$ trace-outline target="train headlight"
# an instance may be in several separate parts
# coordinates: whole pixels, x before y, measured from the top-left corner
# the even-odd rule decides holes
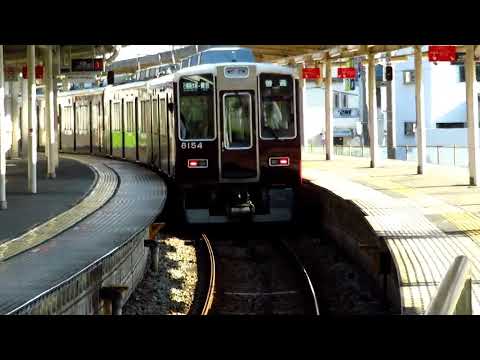
[[[189,159],[187,163],[188,168],[207,168],[208,166],[208,159]]]
[[[290,164],[290,158],[288,157],[270,157],[269,160],[269,166],[273,167],[282,166],[289,166]]]

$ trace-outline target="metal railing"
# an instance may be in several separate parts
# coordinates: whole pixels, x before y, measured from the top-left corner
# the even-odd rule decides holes
[[[442,281],[434,298],[430,304],[425,314],[428,315],[472,315],[472,292],[471,265],[467,257],[463,256],[457,256]]]
[[[450,165],[461,167],[468,167],[468,148],[466,147],[453,145],[454,146],[427,146],[427,152],[426,157],[428,163],[440,165]],[[334,145],[334,154],[342,156],[367,157],[370,157],[370,148],[367,146]],[[416,146],[401,145],[403,146],[397,146],[395,150],[395,158],[398,160],[413,161],[417,161],[417,150]],[[317,146],[309,145],[304,147],[304,152],[311,153],[325,154],[325,145]],[[383,146],[380,146],[380,158],[387,159],[387,147]]]

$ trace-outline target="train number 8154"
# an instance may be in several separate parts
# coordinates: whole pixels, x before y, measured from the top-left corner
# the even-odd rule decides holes
[[[181,145],[181,149],[202,149],[203,147],[203,146],[202,142],[182,142]]]

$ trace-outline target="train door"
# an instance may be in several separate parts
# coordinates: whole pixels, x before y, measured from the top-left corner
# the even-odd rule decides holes
[[[232,179],[256,179],[258,174],[257,167],[256,131],[255,110],[254,103],[255,95],[253,91],[220,91],[220,122],[221,154],[220,158],[221,162],[221,168],[220,177],[225,180]]]
[[[58,113],[57,111],[58,117],[58,150],[61,151],[62,151],[62,107],[60,103],[58,106]],[[22,111],[22,108],[20,108],[20,111]],[[22,151],[23,153],[23,148]]]
[[[111,138],[111,155],[116,158],[123,158],[123,126],[122,122],[123,110],[123,99],[118,101],[111,101]]]
[[[93,103],[91,100],[89,103],[89,123],[90,129],[89,133],[90,139],[90,153],[93,153],[93,147],[94,139],[93,134],[94,136],[94,129],[96,134],[96,121],[94,126],[94,122],[93,115],[94,117],[93,108]],[[94,128],[95,125],[95,130]]]
[[[104,151],[106,156],[107,155],[112,156],[112,133],[113,125],[113,100],[109,99],[111,100],[108,100],[108,104],[107,108],[108,116],[104,113],[105,126],[104,137],[104,141],[105,147]]]
[[[159,121],[159,105],[158,96],[152,97],[152,132],[151,136],[152,146],[152,163],[159,169],[161,168],[160,163],[160,144]]]
[[[90,124],[90,101],[80,100],[75,103],[75,151],[79,153],[90,153],[91,149]]]
[[[91,113],[92,125],[91,129],[92,145],[92,152],[96,154],[101,153],[102,120],[101,111],[101,103],[94,100],[91,105]]]
[[[137,116],[138,109],[137,102],[137,97],[130,96],[125,98],[123,109],[124,111],[123,121],[124,127],[123,135],[124,139],[124,158],[133,161],[137,161]]]
[[[259,177],[258,162],[256,109],[255,105],[257,80],[255,66],[227,66],[220,68],[217,77],[217,89],[220,119],[219,123],[220,157],[220,182],[245,182],[258,181]],[[232,83],[232,77],[238,80]]]
[[[138,128],[138,145],[137,145],[139,156],[139,161],[145,164],[149,164],[151,161],[151,102],[148,96],[147,98],[139,98],[140,106],[140,112],[137,130]]]
[[[145,164],[151,164],[153,155],[152,132],[152,96],[149,94],[145,103],[146,104],[145,113],[144,126],[146,146],[146,151]]]
[[[166,95],[164,91],[160,96],[159,102],[160,112],[160,158],[161,170],[168,174],[168,155],[169,157],[168,148],[168,137],[167,124]]]
[[[64,152],[74,152],[74,141],[75,143],[74,136],[74,107],[70,104],[60,107],[60,138],[61,150]]]
[[[167,99],[168,121],[168,167],[170,176],[174,176],[175,160],[175,151],[174,122],[175,124],[174,118],[173,93],[169,93]],[[168,106],[169,102],[172,106]]]
[[[45,120],[46,116],[45,115],[46,108],[44,100],[40,100],[37,104],[36,108],[37,116],[37,151],[42,152],[46,151],[45,150],[46,137]]]

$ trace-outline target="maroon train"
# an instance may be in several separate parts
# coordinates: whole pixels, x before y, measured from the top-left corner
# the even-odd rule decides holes
[[[153,80],[106,87],[102,89],[66,92],[59,96],[60,127],[62,151],[75,152],[86,149],[93,153],[144,163],[164,173],[171,179],[175,189],[171,189],[182,209],[187,223],[220,223],[241,221],[264,222],[287,222],[292,221],[296,190],[301,181],[300,117],[301,103],[298,82],[290,68],[265,63],[224,63],[193,66]],[[76,114],[85,106],[85,115]]]

